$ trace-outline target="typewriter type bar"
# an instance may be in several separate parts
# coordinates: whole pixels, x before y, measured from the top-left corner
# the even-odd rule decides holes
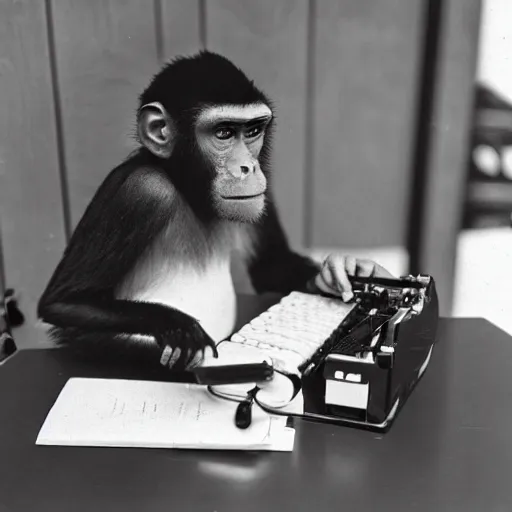
[[[338,329],[326,342],[321,354],[315,354],[307,364],[304,374],[305,415],[311,419],[330,419],[335,422],[377,430],[387,430],[426,369],[434,346],[437,328],[438,308],[434,282],[430,276],[418,276],[414,283],[422,286],[411,286],[411,277],[400,280],[400,287],[393,283],[391,294],[381,283],[365,283],[359,296],[360,304],[352,313],[353,317],[343,329],[343,321]],[[409,289],[418,290],[411,294]]]

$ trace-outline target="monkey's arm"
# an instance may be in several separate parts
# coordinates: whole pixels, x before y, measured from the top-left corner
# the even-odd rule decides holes
[[[115,293],[124,278],[173,218],[176,205],[173,186],[160,171],[149,168],[136,169],[133,164],[126,164],[113,171],[102,184],[75,230],[65,253],[38,304],[38,315],[42,320],[62,329],[77,329],[90,332],[92,337],[98,333],[127,334],[142,334],[153,336],[162,350],[167,345],[173,348],[179,347],[185,361],[207,346],[214,346],[212,341],[195,319],[176,309],[157,304],[115,299]],[[66,336],[66,343],[73,343],[73,337]],[[112,344],[118,343],[112,335]],[[84,336],[75,338],[83,342]]]
[[[61,300],[45,303],[40,303],[39,310],[41,319],[56,326],[64,328],[77,328],[114,333],[127,334],[155,335],[159,325],[169,324],[165,329],[169,331],[182,330],[193,331],[196,326],[197,322],[194,318],[176,309],[163,305],[155,303],[113,299],[87,299],[77,295]]]
[[[257,293],[270,292],[276,292],[286,294],[294,290],[307,291],[306,285],[320,272],[321,265],[310,258],[294,252],[289,246],[286,235],[282,227],[272,196],[270,195],[267,204],[266,210],[263,218],[256,227],[256,235],[254,255],[248,260],[248,271],[253,287]]]

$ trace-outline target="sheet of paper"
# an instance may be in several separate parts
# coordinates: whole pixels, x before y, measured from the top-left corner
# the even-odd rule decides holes
[[[241,450],[246,449],[292,451],[295,431],[285,426],[286,418],[274,418],[254,406],[252,424],[248,429],[242,430],[237,428],[233,422],[237,403],[213,397],[201,386],[189,384],[112,379],[72,378],[67,382],[49,413],[39,433],[36,444],[47,445],[176,448],[217,449]]]

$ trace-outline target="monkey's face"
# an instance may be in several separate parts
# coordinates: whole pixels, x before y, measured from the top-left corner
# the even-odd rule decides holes
[[[263,145],[267,127],[272,118],[272,112],[265,103],[245,106],[219,106],[206,109],[198,116],[195,129],[199,149],[203,157],[214,171],[211,191],[214,209],[220,218],[244,222],[255,222],[264,211],[267,181],[259,162],[260,153]]]
[[[267,186],[267,180],[261,168],[259,160],[268,127],[272,119],[272,110],[263,102],[247,105],[222,105],[203,108],[199,113],[192,126],[196,144],[188,141],[186,150],[183,154],[198,151],[189,162],[181,161],[198,169],[187,169],[187,180],[209,180],[209,183],[189,183],[187,189],[199,191],[209,184],[211,202],[210,206],[218,218],[242,222],[256,222],[264,211]],[[160,103],[155,102],[142,107],[139,114],[138,133],[143,144],[154,154],[167,160],[172,155],[178,135],[178,126]]]

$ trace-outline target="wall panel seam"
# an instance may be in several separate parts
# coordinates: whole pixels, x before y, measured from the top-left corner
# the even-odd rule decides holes
[[[58,76],[55,37],[53,23],[53,19],[52,0],[45,0],[45,10],[48,45],[48,51],[51,82],[51,87],[53,98],[55,118],[56,139],[57,143],[57,158],[59,170],[64,227],[66,240],[69,241],[72,232],[68,180],[66,161],[65,140],[63,125],[61,97]]]
[[[198,16],[199,14],[199,28],[200,44],[202,49],[206,49],[208,47],[207,32],[207,7],[206,0],[199,0]]]
[[[314,115],[315,109],[315,69],[316,47],[316,0],[308,0],[307,26],[306,73],[305,112],[304,147],[304,170],[303,175],[304,179],[303,196],[303,244],[305,248],[311,248],[313,235],[312,231],[313,223],[313,211],[312,202],[314,195],[313,191],[314,183],[314,174],[313,170],[315,143]]]
[[[161,0],[154,0],[154,7],[153,11],[154,13],[155,33],[155,37],[156,53],[158,64],[160,65],[163,63],[165,43],[165,34],[163,29],[163,25],[162,8]]]

